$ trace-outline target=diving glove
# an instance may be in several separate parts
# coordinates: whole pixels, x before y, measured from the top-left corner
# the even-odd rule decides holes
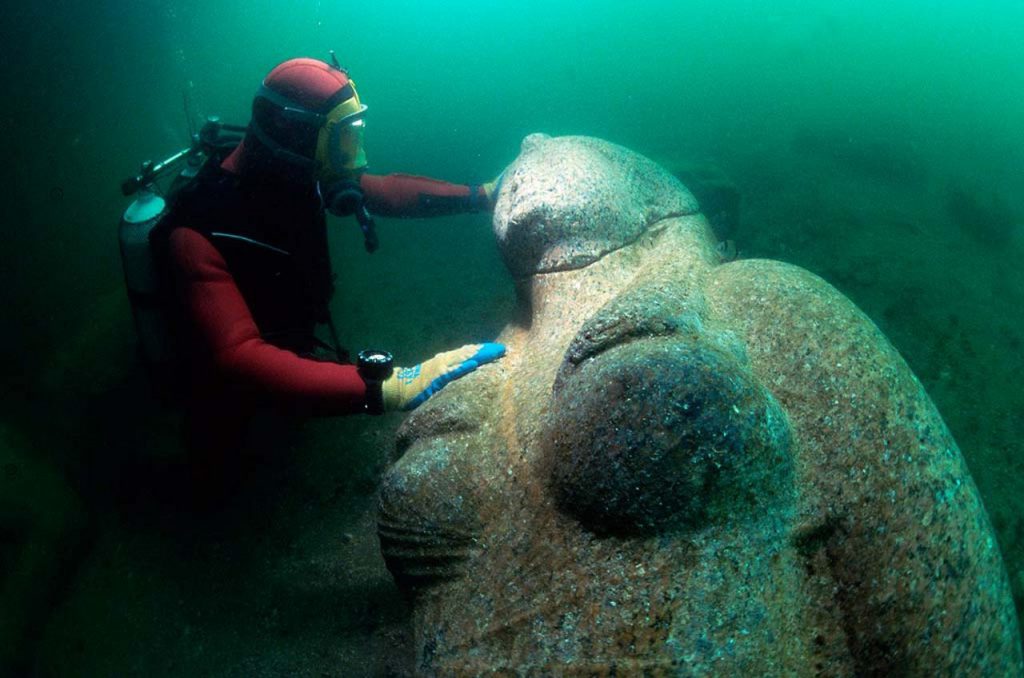
[[[501,358],[505,353],[505,345],[497,343],[470,344],[451,351],[441,353],[422,363],[410,368],[395,368],[389,377],[382,382],[381,389],[384,411],[413,410],[450,382],[475,370],[478,366]]]
[[[497,200],[503,181],[504,175],[504,171],[493,180],[482,185],[489,209],[493,210]]]

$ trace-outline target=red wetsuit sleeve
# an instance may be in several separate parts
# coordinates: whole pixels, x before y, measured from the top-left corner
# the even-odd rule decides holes
[[[378,175],[363,174],[360,178],[360,186],[364,193],[367,207],[372,213],[390,217],[428,217],[482,210],[486,207],[486,196],[482,187],[454,184],[424,177],[402,174]]]
[[[192,229],[178,228],[171,233],[169,253],[175,276],[176,290],[203,356],[207,357],[217,377],[261,401],[266,401],[292,411],[322,415],[362,412],[365,401],[365,385],[354,365],[344,365],[307,359],[263,341],[249,309],[222,256],[204,236]]]

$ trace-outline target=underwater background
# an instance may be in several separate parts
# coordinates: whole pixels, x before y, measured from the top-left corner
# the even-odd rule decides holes
[[[20,2],[4,9],[1,127],[4,181],[0,357],[0,675],[402,675],[409,659],[407,610],[380,558],[375,531],[375,493],[401,416],[318,420],[297,429],[263,430],[218,511],[197,514],[182,511],[177,421],[150,396],[137,359],[115,234],[126,201],[118,187],[145,159],[159,159],[188,144],[186,112],[243,124],[261,77],[282,59],[338,53],[370,108],[366,141],[371,171],[422,174],[459,182],[486,182],[512,160],[527,133],[593,135],[627,146],[665,165],[695,190],[722,238],[733,242],[739,257],[772,257],[806,267],[841,289],[874,320],[919,376],[963,451],[1000,540],[1019,613],[1024,603],[1024,266],[1024,4],[1015,1],[775,2],[370,2]],[[340,287],[332,309],[345,346],[385,347],[406,365],[468,341],[491,339],[510,318],[515,296],[484,214],[432,220],[378,220],[382,249],[367,256],[355,223],[331,219],[332,256]]]

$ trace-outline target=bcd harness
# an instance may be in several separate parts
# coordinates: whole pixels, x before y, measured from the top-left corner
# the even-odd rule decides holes
[[[167,247],[171,231],[185,226],[202,234],[220,253],[246,302],[263,339],[269,343],[307,357],[317,357],[325,347],[334,354],[334,359],[347,363],[347,355],[339,348],[328,304],[334,292],[333,274],[329,255],[324,207],[315,186],[247,181],[221,168],[214,156],[206,162],[196,177],[182,187],[171,197],[168,213],[150,234],[150,241],[164,285],[172,279]],[[316,327],[323,324],[329,329],[333,346],[329,346],[316,337]]]

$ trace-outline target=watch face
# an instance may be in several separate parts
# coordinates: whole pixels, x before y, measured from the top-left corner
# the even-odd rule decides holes
[[[363,350],[358,355],[358,368],[365,379],[382,380],[387,378],[390,374],[392,369],[393,359],[391,354],[385,351],[373,350]]]
[[[378,365],[384,365],[389,364],[392,360],[391,354],[385,351],[366,350],[359,353],[359,357],[360,361],[367,364]]]

